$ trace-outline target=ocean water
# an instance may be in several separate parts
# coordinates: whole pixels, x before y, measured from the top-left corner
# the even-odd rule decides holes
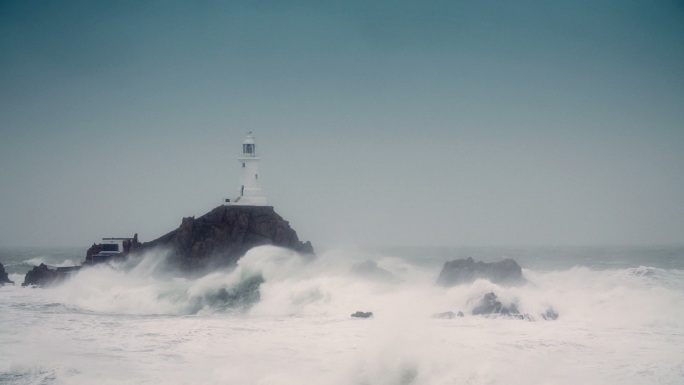
[[[0,249],[0,259],[17,285],[0,286],[0,384],[509,384],[684,384],[684,247],[577,248],[401,248],[378,250],[331,250],[310,263],[293,252],[271,246],[251,249],[234,270],[219,271],[191,280],[161,270],[165,254],[161,249],[124,264],[83,269],[68,281],[51,288],[22,288],[23,276],[34,265],[66,266],[81,262],[83,250]],[[528,284],[518,287],[501,287],[484,280],[445,289],[434,284],[444,261],[467,257],[488,261],[509,257],[519,261]],[[523,320],[469,315],[476,299],[492,291],[505,303],[513,303],[532,320]],[[351,275],[350,269],[355,263],[372,260],[399,280],[377,280]],[[434,319],[432,313],[464,311],[463,318]],[[550,306],[561,315],[554,321],[546,321],[539,315]],[[349,317],[357,310],[375,313],[369,320]]]

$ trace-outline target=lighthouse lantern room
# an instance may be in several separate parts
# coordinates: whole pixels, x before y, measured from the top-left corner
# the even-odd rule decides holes
[[[267,205],[267,202],[260,188],[258,172],[258,163],[260,159],[257,155],[256,149],[256,145],[253,134],[250,131],[243,142],[242,155],[237,159],[240,163],[240,184],[238,197],[234,200],[226,199],[224,203],[226,205],[261,206]]]

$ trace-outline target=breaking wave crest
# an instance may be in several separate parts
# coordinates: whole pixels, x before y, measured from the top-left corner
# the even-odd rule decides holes
[[[373,311],[376,318],[422,318],[435,313],[451,311],[470,314],[477,299],[492,291],[505,306],[512,305],[533,320],[541,320],[541,314],[551,307],[564,319],[586,322],[618,324],[650,323],[662,320],[684,319],[684,310],[670,305],[681,299],[681,292],[673,289],[684,277],[682,271],[645,267],[611,270],[592,270],[581,266],[562,271],[540,272],[528,269],[522,270],[529,283],[519,287],[503,287],[482,279],[469,284],[445,288],[434,285],[439,269],[411,266],[401,259],[384,256],[376,258],[378,265],[398,278],[394,281],[375,280],[351,274],[352,266],[369,255],[349,255],[341,251],[329,252],[310,262],[293,251],[271,246],[264,246],[250,250],[233,269],[222,269],[195,279],[178,277],[162,269],[167,254],[162,250],[147,253],[141,259],[116,266],[99,266],[83,269],[72,279],[44,293],[54,302],[62,302],[85,311],[128,314],[165,314],[176,315],[221,312],[237,312],[254,316],[319,316],[346,317],[356,310]]]
[[[41,256],[26,260],[22,263],[24,266],[28,266],[32,267],[37,266],[43,264],[47,265],[51,267],[67,267],[77,265],[72,259],[66,259],[59,263],[54,263],[51,258],[45,256]]]
[[[148,315],[153,314],[173,314],[178,315],[211,312],[233,311],[244,312],[260,300],[260,287],[265,280],[282,280],[299,270],[305,261],[297,254],[286,249],[265,246],[248,252],[238,263],[236,268],[219,270],[195,279],[179,277],[165,268],[167,252],[160,250],[149,252],[140,258],[113,265],[101,265],[84,268],[68,280],[41,293],[56,302],[62,302],[89,312]]]
[[[84,268],[71,279],[45,290],[5,286],[8,300],[1,304],[3,326],[24,334],[20,342],[0,329],[0,340],[12,348],[12,357],[0,363],[0,383],[89,384],[105,379],[114,384],[166,383],[171,384],[294,384],[304,382],[326,384],[510,384],[551,383],[565,385],[580,383],[625,384],[658,383],[680,383],[684,369],[679,358],[684,354],[684,309],[676,304],[684,303],[684,271],[645,266],[607,270],[578,267],[556,271],[522,270],[528,284],[508,288],[483,280],[447,288],[434,285],[440,270],[439,264],[413,264],[399,257],[340,250],[328,252],[311,261],[289,250],[267,246],[252,249],[233,269],[218,270],[194,279],[182,278],[164,269],[166,253],[161,249],[120,265]],[[529,318],[484,317],[472,314],[476,301],[487,293],[494,293],[504,306],[514,306]],[[355,274],[354,265],[383,269],[380,276]],[[433,313],[461,311],[465,316],[436,320]],[[540,315],[551,306],[560,315],[556,321],[546,320]],[[349,316],[356,311],[373,312],[373,319],[356,319]],[[384,279],[389,274],[397,279]]]

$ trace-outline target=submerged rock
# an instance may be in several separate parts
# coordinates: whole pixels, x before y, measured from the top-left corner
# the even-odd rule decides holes
[[[351,313],[351,317],[358,318],[369,318],[373,317],[373,313],[371,312],[366,312],[358,311],[352,314]]]
[[[391,283],[398,283],[402,281],[389,271],[378,266],[376,262],[372,261],[366,261],[364,262],[358,263],[352,266],[351,270],[350,270],[352,274],[362,278],[378,282]]]
[[[492,292],[484,295],[477,303],[472,312],[473,315],[515,315],[519,314],[516,304],[512,304],[507,307],[502,304],[498,299],[496,295]]]
[[[557,320],[559,316],[559,315],[553,308],[549,307],[545,312],[541,314],[541,317],[545,320]]]
[[[513,259],[506,259],[498,262],[486,263],[480,261],[476,262],[471,258],[446,261],[437,281],[438,284],[447,287],[466,283],[470,283],[478,279],[484,278],[489,280],[493,283],[505,285],[518,285],[523,284],[527,281],[523,278],[521,268]]]
[[[14,282],[9,279],[8,274],[5,270],[5,269],[1,262],[0,265],[0,286],[4,285],[5,284],[14,284]]]
[[[455,313],[451,311],[447,311],[447,312],[433,314],[431,318],[444,319],[452,319],[458,317],[464,317],[464,313],[460,311],[457,313]]]
[[[505,305],[499,300],[495,293],[491,292],[484,295],[476,304],[472,311],[472,315],[481,315],[487,317],[505,317],[523,320],[534,321],[535,317],[529,314],[524,313],[520,313],[515,303]],[[559,315],[552,308],[548,308],[541,316],[545,320],[556,320]]]
[[[155,240],[140,245],[131,253],[139,253],[158,247],[170,249],[169,260],[187,271],[220,266],[235,266],[236,262],[251,248],[264,245],[272,245],[287,248],[308,255],[313,255],[314,251],[310,242],[301,242],[295,230],[290,227],[288,222],[275,212],[272,206],[219,206],[199,218],[189,217],[183,218],[180,227]]]

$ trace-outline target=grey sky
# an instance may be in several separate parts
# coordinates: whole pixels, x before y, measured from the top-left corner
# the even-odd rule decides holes
[[[320,249],[342,245],[498,245],[642,243],[683,243],[684,225],[684,4],[680,1],[433,1],[398,2],[214,1],[186,2],[7,1],[0,3],[0,245],[88,245],[102,237],[138,234],[146,242],[178,226],[183,216],[200,215],[237,193],[239,148],[246,131],[254,131],[261,156],[260,175],[267,198],[302,236]]]

